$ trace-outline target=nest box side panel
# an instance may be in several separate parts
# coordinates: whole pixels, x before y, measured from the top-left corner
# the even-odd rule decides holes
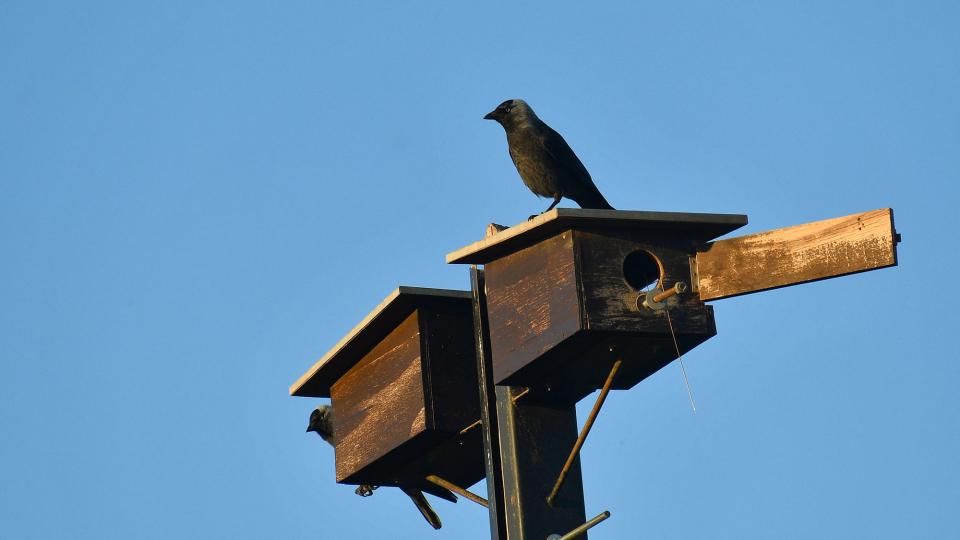
[[[471,300],[448,300],[420,308],[420,328],[422,340],[424,385],[426,397],[426,422],[436,430],[437,447],[420,457],[409,472],[413,477],[422,478],[433,473],[460,486],[470,486],[485,477],[484,448],[479,427],[462,432],[480,418],[480,401],[473,330],[473,310]]]
[[[691,279],[689,260],[694,251],[686,242],[652,235],[641,240],[625,235],[600,234],[580,231],[575,231],[575,241],[580,280],[587,329],[661,334],[667,322],[653,316],[656,312],[638,305],[637,300],[640,293],[636,287],[647,284],[631,284],[625,262],[632,254],[639,252],[639,258],[649,261],[654,271],[653,280],[662,277],[664,287],[669,288],[679,281],[684,281],[689,287]],[[693,294],[685,294],[671,299],[669,303],[674,309],[698,309],[705,306]]]
[[[568,230],[536,244],[486,264],[485,269],[487,303],[490,325],[491,347],[494,380],[496,384],[520,384],[514,375],[553,347],[581,331],[582,319],[577,284],[573,245],[573,232]]]
[[[338,482],[363,482],[356,474],[369,466],[425,431],[426,425],[424,392],[421,369],[420,333],[417,318],[417,312],[413,312],[359,362],[331,387],[331,397],[334,410],[336,477]]]
[[[641,239],[636,233],[595,233],[576,231],[574,236],[585,315],[585,326],[592,337],[591,349],[584,353],[585,359],[600,365],[596,371],[577,375],[580,380],[596,380],[599,384],[614,357],[622,358],[624,363],[613,387],[619,389],[630,388],[677,357],[677,346],[684,353],[716,334],[712,307],[704,305],[693,293],[675,296],[667,300],[670,322],[665,310],[654,310],[638,305],[639,287],[646,285],[647,278],[662,279],[664,288],[671,288],[678,280],[690,285],[691,278],[689,260],[694,251],[692,242],[685,236],[660,233],[645,234]],[[649,265],[648,271],[633,269],[642,279],[632,276],[625,263],[628,257],[638,257]],[[677,341],[675,348],[671,334],[671,322]]]
[[[423,366],[427,424],[438,431],[456,434],[480,418],[480,403],[476,365],[476,352],[474,342],[472,305],[470,301],[449,301],[435,303],[419,310],[423,356],[421,361]]]

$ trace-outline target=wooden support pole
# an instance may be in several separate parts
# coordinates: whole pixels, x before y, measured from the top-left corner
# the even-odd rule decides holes
[[[552,506],[558,492],[562,486],[573,463],[583,445],[602,406],[608,394],[613,381],[622,364],[622,360],[618,359],[613,365],[609,374],[589,416],[586,421],[568,457],[566,462],[557,479],[552,490],[547,498],[548,505]]]
[[[434,484],[447,489],[483,506],[488,508],[489,505],[487,500],[463,488],[435,475],[429,475],[425,478]]]

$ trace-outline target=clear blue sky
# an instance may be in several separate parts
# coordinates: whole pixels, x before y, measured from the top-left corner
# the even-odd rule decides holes
[[[583,452],[587,513],[613,512],[592,539],[960,538],[960,422],[955,239],[960,171],[960,10],[954,2],[629,2],[605,4],[436,3],[234,2],[6,2],[0,6],[0,464],[0,538],[305,538],[486,538],[487,516],[477,505],[434,500],[445,527],[435,534],[396,489],[363,500],[333,481],[333,451],[303,428],[316,400],[288,397],[287,386],[398,284],[466,289],[467,269],[443,264],[443,255],[481,237],[487,222],[516,223],[547,205],[524,189],[506,153],[502,129],[480,118],[504,98],[523,97],[572,144],[613,206],[624,209],[748,213],[752,232],[890,206],[903,237],[896,268],[715,303],[719,335],[685,357],[700,412],[693,416],[675,363],[629,392],[613,393]]]

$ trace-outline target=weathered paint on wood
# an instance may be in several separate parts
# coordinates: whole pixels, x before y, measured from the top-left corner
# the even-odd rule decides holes
[[[334,417],[337,481],[341,482],[422,432],[426,429],[424,389],[421,368],[420,335],[416,311],[414,312],[340,379],[332,385],[331,394],[334,410]]]
[[[713,300],[897,265],[896,244],[892,209],[888,208],[810,223],[709,243],[696,254],[697,287],[701,301]]]
[[[716,333],[712,308],[703,305],[695,295],[683,295],[669,299],[672,321],[677,340],[675,348],[665,313],[637,307],[639,291],[633,289],[624,277],[624,261],[629,254],[639,251],[649,252],[663,269],[662,280],[667,288],[679,280],[690,282],[689,260],[696,246],[687,236],[660,232],[640,235],[633,231],[588,232],[570,229],[538,244],[488,263],[485,268],[494,378],[497,384],[532,386],[548,385],[557,393],[576,399],[600,387],[616,358],[625,361],[613,388],[630,388],[677,357],[676,349],[686,352]]]
[[[644,251],[658,261],[664,288],[668,288],[678,281],[690,282],[688,258],[694,251],[694,245],[683,237],[678,238],[665,234],[648,234],[640,236],[627,233],[598,233],[574,231],[578,272],[584,307],[585,327],[600,330],[622,330],[626,327],[636,331],[662,333],[662,326],[645,318],[638,317],[636,302],[638,294],[626,281],[623,263],[632,252]],[[688,295],[677,298],[685,305],[700,304],[694,297]],[[646,327],[652,323],[655,329]]]
[[[581,330],[581,318],[575,269],[572,231],[566,231],[536,245],[522,250],[487,264],[485,269],[486,279],[487,307],[489,316],[494,379],[499,384],[551,348]]]

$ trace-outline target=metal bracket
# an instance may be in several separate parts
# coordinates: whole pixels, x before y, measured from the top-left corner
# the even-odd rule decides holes
[[[690,257],[689,258],[689,265],[691,280],[691,291],[697,293],[699,292],[699,276],[698,265],[697,260],[695,255]]]
[[[667,306],[667,300],[676,295],[681,294],[687,291],[687,287],[686,283],[682,281],[677,281],[672,288],[661,291],[653,289],[639,295],[637,299],[638,309],[639,305],[657,311],[664,310]]]

